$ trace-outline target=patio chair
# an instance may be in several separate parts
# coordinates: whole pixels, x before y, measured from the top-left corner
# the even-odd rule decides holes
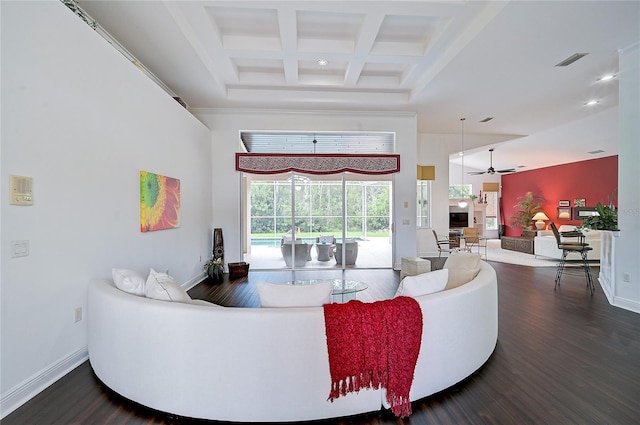
[[[345,247],[346,251],[345,256],[345,265],[354,265],[356,261],[358,253],[358,243],[354,240],[347,239],[345,242]],[[340,265],[343,263],[342,254],[342,250],[343,244],[339,241],[336,245],[335,254],[336,264]]]
[[[281,251],[282,255],[287,267],[292,267],[292,263],[296,267],[304,267],[309,258],[310,254],[311,245],[303,241],[299,240],[295,240],[295,259],[293,259],[292,248],[293,245],[291,241],[288,241],[283,238],[281,245]]]

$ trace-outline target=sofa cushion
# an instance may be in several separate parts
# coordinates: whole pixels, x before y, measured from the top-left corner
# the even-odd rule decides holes
[[[144,296],[146,279],[140,274],[132,270],[124,269],[118,269],[114,268],[112,271],[112,278],[117,288],[128,293],[140,296]]]
[[[149,298],[160,300],[190,303],[192,301],[187,293],[178,283],[174,278],[165,273],[156,272],[153,268],[151,270],[145,286],[145,296]]]
[[[420,274],[413,276],[406,276],[401,282],[394,297],[405,296],[415,297],[437,292],[444,290],[445,286],[447,285],[449,273],[448,268]]]
[[[261,307],[305,307],[320,306],[330,303],[333,290],[333,282],[327,282],[305,285],[296,285],[259,282],[256,285],[258,291]]]
[[[480,270],[479,262],[481,257],[481,255],[464,252],[452,252],[445,262],[443,268],[449,270],[448,281],[445,289],[451,289],[462,285],[474,279]]]

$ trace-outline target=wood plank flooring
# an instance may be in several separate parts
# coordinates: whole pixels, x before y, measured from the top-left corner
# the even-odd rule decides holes
[[[499,339],[494,354],[482,368],[464,381],[441,393],[413,403],[413,415],[402,421],[385,411],[317,423],[358,424],[598,424],[640,424],[640,315],[610,306],[597,283],[595,294],[590,297],[583,274],[564,275],[560,289],[554,291],[555,268],[534,268],[491,262],[497,272],[499,289]],[[1,421],[3,425],[26,424],[199,424],[212,422],[176,417],[142,407],[115,394],[96,380],[88,361]],[[277,282],[318,276],[311,271],[271,272],[251,272],[247,279],[215,284],[205,281],[189,291],[191,296],[229,306],[258,307],[255,282],[265,281]],[[327,278],[341,277],[368,282],[370,287],[358,299],[392,296],[398,284],[400,274],[391,270],[349,270],[345,272],[336,271],[336,276],[322,273]],[[192,366],[206,369],[206,363]],[[595,277],[599,269],[593,268]]]

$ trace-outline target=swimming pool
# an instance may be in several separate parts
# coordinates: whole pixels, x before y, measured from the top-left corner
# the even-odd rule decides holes
[[[267,238],[251,238],[251,246],[274,246],[279,247],[281,243],[281,238],[271,237]],[[309,244],[316,244],[316,238],[298,238],[298,240],[301,240]],[[363,241],[364,239],[356,237],[357,238],[348,238],[358,241]],[[336,238],[336,242],[341,242],[342,238]]]

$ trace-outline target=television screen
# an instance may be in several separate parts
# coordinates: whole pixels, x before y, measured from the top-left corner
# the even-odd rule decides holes
[[[449,228],[461,228],[468,227],[469,219],[469,212],[449,212]]]

